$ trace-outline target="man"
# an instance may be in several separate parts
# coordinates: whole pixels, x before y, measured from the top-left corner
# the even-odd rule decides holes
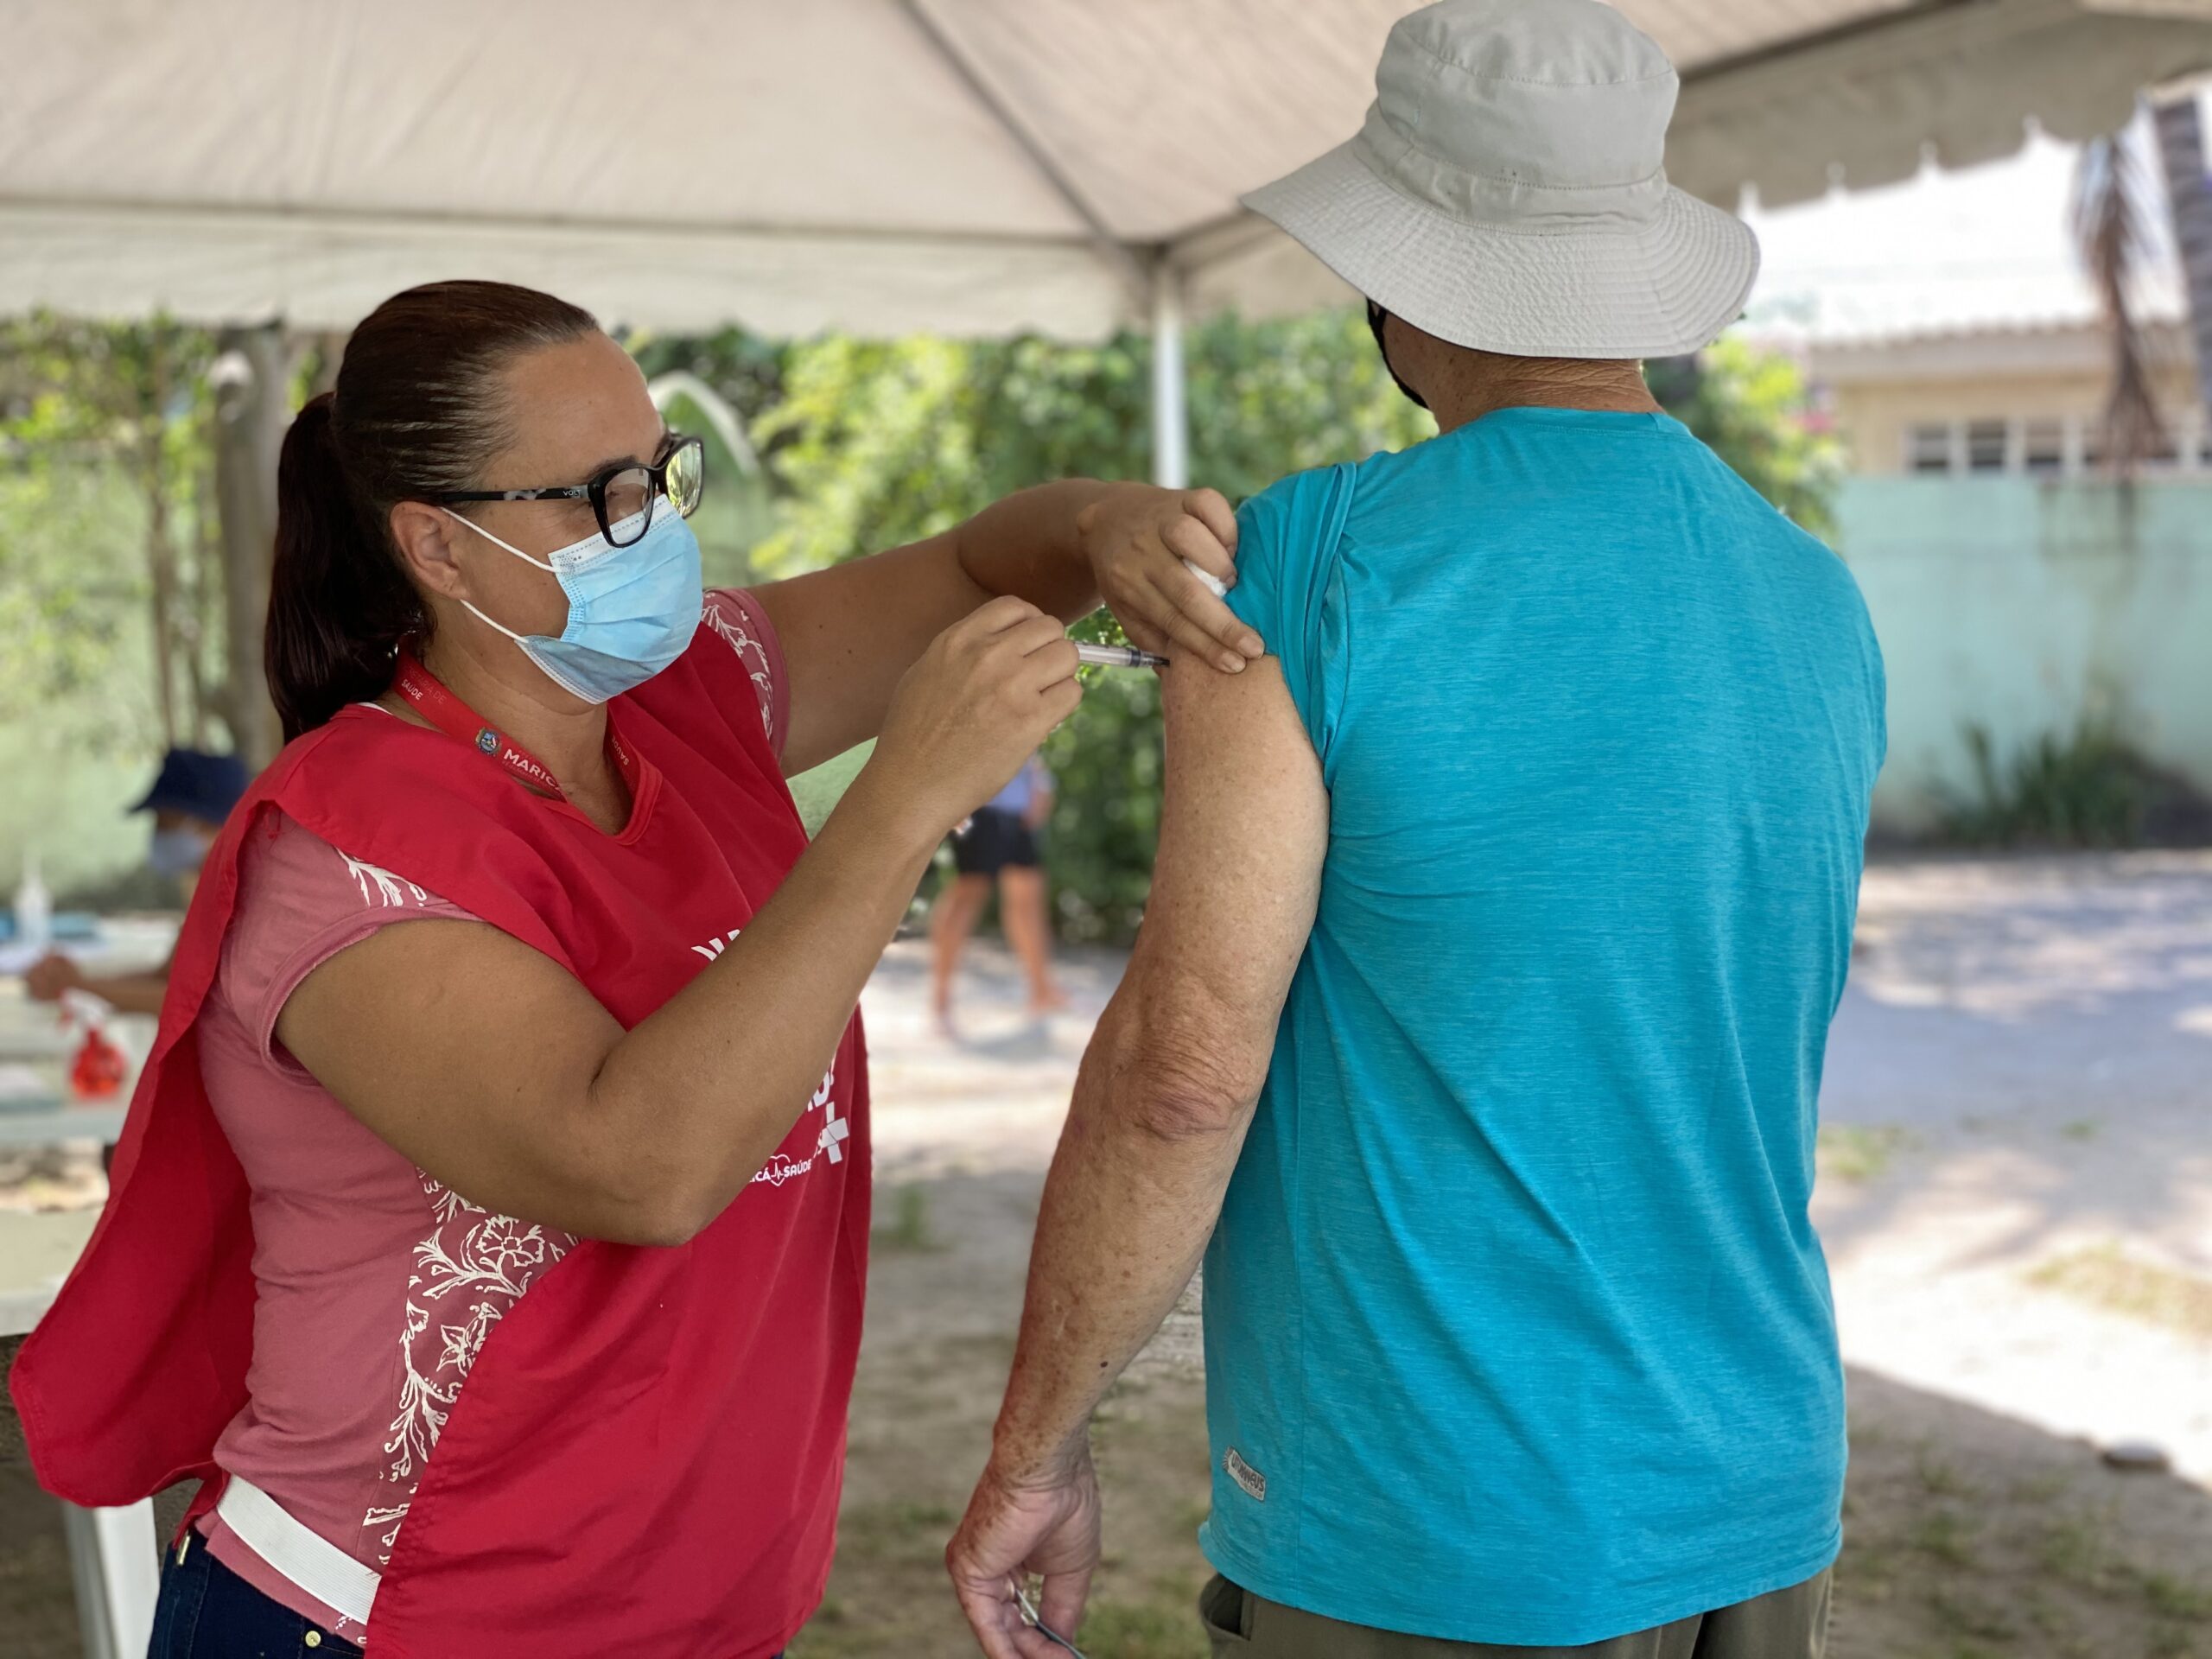
[[[1652,404],[1637,359],[1697,350],[1737,315],[1757,264],[1745,226],[1668,188],[1660,160],[1676,81],[1658,48],[1595,0],[1446,0],[1394,29],[1361,136],[1249,200],[1369,296],[1384,360],[1441,430],[1409,451],[1287,479],[1243,508],[1234,604],[1274,654],[1235,678],[1181,657],[1165,672],[1168,764],[1156,888],[1129,970],[1087,1054],[1040,1214],[1020,1346],[987,1470],[947,1557],[965,1609],[993,1659],[1063,1652],[1020,1618],[1014,1575],[1043,1574],[1042,1623],[1072,1636],[1100,1550],[1088,1416],[1183,1287],[1202,1250],[1214,1507],[1200,1541],[1219,1573],[1202,1602],[1217,1653],[1262,1658],[1576,1653],[1616,1659],[1802,1659],[1821,1652],[1845,1459],[1841,1375],[1824,1263],[1807,1216],[1822,1050],[1847,969],[1868,798],[1884,747],[1881,663],[1851,577]]]
[[[238,756],[173,748],[166,753],[154,785],[130,810],[154,814],[147,861],[156,874],[175,880],[188,908],[196,887],[200,868],[229,813],[244,792],[250,778]],[[26,988],[34,999],[52,1001],[73,988],[86,990],[123,1012],[158,1014],[168,982],[168,963],[152,970],[103,977],[88,977],[68,957],[54,952],[34,964],[26,976]]]
[[[955,878],[939,893],[931,918],[933,1007],[941,1028],[951,1033],[952,991],[964,946],[996,884],[1002,928],[1025,972],[1029,1016],[1039,1020],[1069,1006],[1052,975],[1046,880],[1036,836],[1051,817],[1054,804],[1053,782],[1040,757],[1033,754],[992,800],[978,809],[954,837]]]

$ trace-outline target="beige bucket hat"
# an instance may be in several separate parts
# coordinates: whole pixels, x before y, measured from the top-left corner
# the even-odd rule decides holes
[[[1599,0],[1445,0],[1401,19],[1392,29],[1376,73],[1377,96],[1356,137],[1242,200],[1282,228],[1364,296],[1424,331],[1463,346],[1509,355],[1602,359],[1674,356],[1706,346],[1739,315],[1758,267],[1757,238],[1744,222],[1669,185],[1663,168],[1664,137],[1679,92],[1676,73],[1658,46]]]

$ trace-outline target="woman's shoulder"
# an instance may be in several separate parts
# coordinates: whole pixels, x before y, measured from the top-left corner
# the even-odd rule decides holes
[[[238,887],[214,988],[215,1007],[235,1017],[260,1059],[270,1062],[275,1017],[292,989],[322,962],[392,922],[405,920],[475,920],[472,914],[410,878],[370,862],[315,833],[279,807],[265,810],[255,820],[238,849]]]

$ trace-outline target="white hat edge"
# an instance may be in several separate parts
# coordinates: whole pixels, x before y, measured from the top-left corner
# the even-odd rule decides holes
[[[1486,296],[1478,315],[1455,312],[1408,287],[1403,270],[1393,272],[1372,242],[1363,245],[1345,238],[1340,227],[1318,223],[1305,198],[1315,191],[1339,201],[1349,191],[1360,191],[1371,214],[1389,214],[1397,226],[1434,232],[1470,250],[1618,248],[1625,238],[1617,231],[1512,232],[1457,219],[1402,193],[1368,162],[1361,141],[1354,137],[1239,199],[1243,206],[1277,226],[1357,291],[1428,333],[1462,346],[1506,355],[1593,359],[1687,355],[1713,343],[1741,314],[1759,272],[1760,250],[1755,232],[1737,216],[1669,185],[1661,224],[1705,226],[1721,256],[1712,278],[1680,296],[1688,301],[1674,328],[1648,336],[1615,333],[1599,315],[1582,315],[1580,324],[1544,338],[1495,328],[1502,296]]]

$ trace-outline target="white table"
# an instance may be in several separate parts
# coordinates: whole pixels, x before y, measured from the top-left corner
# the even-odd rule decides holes
[[[150,1500],[122,1508],[89,1510],[62,1503],[86,1659],[139,1659],[149,1647],[158,1586],[160,1547]],[[92,1231],[99,1212],[89,1210],[54,1213],[0,1212],[0,1337],[30,1330],[50,1303]],[[120,1124],[122,1108],[112,1109],[60,1108],[73,1126],[70,1139],[83,1132],[81,1119],[96,1116]],[[0,1115],[0,1127],[9,1116],[27,1120],[34,1114]]]
[[[112,1147],[118,1139],[127,1109],[127,1097],[118,1095],[99,1105],[65,1103],[58,1098],[36,1107],[0,1106],[0,1146],[48,1145],[70,1141],[98,1141],[104,1147]]]

